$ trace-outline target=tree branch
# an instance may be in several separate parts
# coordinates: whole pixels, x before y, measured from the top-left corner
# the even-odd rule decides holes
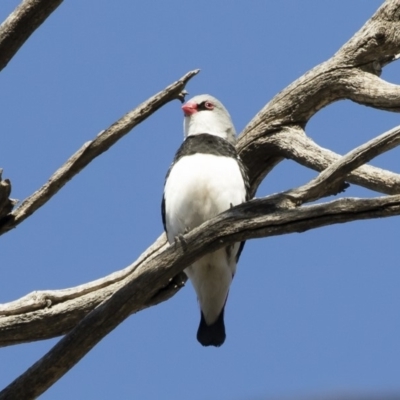
[[[158,254],[165,244],[165,238],[163,234],[135,263],[121,271],[112,274],[104,278],[74,288],[55,291],[35,292],[16,301],[0,306],[0,338],[0,344],[4,346],[29,341],[43,339],[63,334],[67,332],[90,311],[120,288],[141,263]],[[335,191],[339,182],[343,182],[350,170],[398,144],[400,133],[400,126],[385,133],[352,151],[347,155],[337,161],[309,183],[301,187],[275,196],[275,206],[296,207],[304,202],[318,199]],[[143,304],[143,309],[155,303]],[[180,288],[174,288],[169,295],[173,294]],[[168,299],[168,295],[164,291],[164,298]]]
[[[394,99],[397,91],[395,86],[389,88],[390,84],[379,84],[379,91],[382,95],[378,101],[372,104],[372,96],[367,88],[371,90],[371,83],[374,77],[369,77],[364,71],[377,75],[381,73],[381,67],[394,60],[400,52],[400,22],[398,17],[400,10],[400,3],[396,0],[387,0],[365,24],[332,58],[309,71],[275,96],[249,123],[240,135],[237,148],[249,171],[253,185],[258,186],[263,179],[282,158],[282,154],[270,152],[268,137],[281,129],[296,127],[304,128],[309,119],[322,108],[338,100],[354,98],[355,101],[363,102],[389,110],[391,106],[383,100],[383,92],[389,92]],[[391,108],[398,112],[398,102]],[[358,82],[352,84],[356,76],[360,77]],[[357,96],[357,87],[361,93]],[[361,91],[363,87],[362,82],[364,82],[365,89]],[[365,83],[368,79],[369,84]]]
[[[268,149],[273,148],[272,153],[279,153],[284,157],[295,161],[302,165],[317,171],[322,171],[342,157],[328,149],[318,146],[310,137],[306,136],[304,130],[298,127],[284,128],[268,137]],[[346,177],[346,181],[359,185],[368,189],[387,194],[400,194],[400,175],[386,170],[367,165],[363,165],[352,172]]]
[[[31,35],[64,0],[24,0],[9,16],[0,26],[0,71],[3,69]]]
[[[34,292],[16,301],[0,306],[0,331],[0,347],[30,341],[45,339],[67,333],[90,311],[113,294],[117,290],[126,284],[126,280],[141,264],[159,253],[167,243],[163,234],[152,246],[141,255],[137,261],[130,266],[101,279],[73,288],[54,291]],[[344,181],[351,170],[390,149],[398,145],[400,141],[400,125],[358,147],[336,161],[310,182],[300,187],[274,196],[276,202],[274,207],[294,208],[306,202],[314,201],[328,195],[335,194],[341,189]],[[164,299],[171,297],[179,288],[172,287],[169,293],[163,291]],[[159,300],[143,304],[142,309],[158,303]]]
[[[72,155],[62,167],[56,171],[42,187],[22,202],[17,209],[0,222],[0,235],[15,227],[31,215],[44,204],[53,196],[71,179],[76,175],[95,158],[107,150],[137,125],[143,121],[164,105],[175,99],[183,100],[184,95],[183,91],[188,81],[200,71],[194,70],[189,72],[177,81],[173,83],[163,90],[150,98],[125,115],[113,124],[106,130],[99,133],[95,139],[86,143],[73,155]]]
[[[1,328],[1,345],[7,345],[57,336],[68,332],[80,319],[108,297],[124,284],[123,280],[133,271],[140,262],[160,250],[165,242],[165,238],[159,238],[155,245],[143,254],[141,258],[131,266],[102,279],[74,288],[56,291],[35,292],[15,302],[9,303],[0,307],[0,315],[4,315],[0,322]],[[379,154],[369,145],[375,143],[381,147],[381,151],[398,143],[392,140],[398,136],[398,128],[397,128],[362,146],[350,153],[358,152],[361,148],[367,149],[375,155]],[[346,160],[341,158],[338,164],[343,164]],[[302,155],[305,146],[297,153]],[[293,144],[293,133],[289,141]],[[366,161],[365,157],[357,163]],[[386,143],[386,147],[382,147],[382,142]],[[144,308],[153,304],[145,304]],[[286,141],[279,140],[280,144]],[[296,136],[306,137],[302,134]],[[69,313],[64,313],[67,308]],[[330,169],[335,170],[336,166]]]
[[[0,399],[19,398],[29,399],[37,397],[65,374],[71,368],[105,336],[132,313],[137,311],[156,294],[159,289],[168,285],[172,278],[197,259],[210,251],[214,251],[229,244],[252,238],[259,238],[304,231],[328,225],[364,219],[386,217],[400,214],[400,195],[370,199],[342,199],[319,205],[308,206],[293,210],[276,210],[276,196],[263,199],[256,199],[236,207],[220,215],[185,235],[185,247],[170,245],[152,258],[146,261],[132,273],[125,285],[83,319],[75,328],[62,339],[43,357],[0,393]]]
[[[75,364],[109,332],[132,313],[164,298],[168,298],[170,292],[180,289],[171,279],[200,256],[229,244],[252,238],[266,237],[308,230],[327,225],[363,219],[400,215],[400,195],[371,199],[342,199],[324,204],[295,208],[300,203],[325,194],[329,191],[328,182],[335,184],[350,174],[346,179],[368,180],[368,167],[360,167],[358,172],[350,172],[365,159],[373,157],[380,147],[385,150],[397,142],[397,136],[384,143],[380,141],[371,151],[371,146],[357,153],[351,152],[328,171],[322,174],[307,187],[302,187],[282,194],[254,200],[236,207],[195,229],[185,236],[185,248],[177,246],[158,247],[151,255],[147,255],[132,267],[124,278],[111,284],[116,292],[107,294],[103,303],[87,315],[46,355],[0,393],[0,398],[31,398],[41,394]],[[288,148],[275,140],[283,137],[280,132],[302,131],[310,118],[323,107],[337,100],[347,98],[376,107],[398,111],[396,86],[375,79],[372,75],[379,75],[382,67],[395,59],[400,50],[400,24],[399,20],[400,4],[399,0],[387,0],[357,34],[340,49],[331,59],[308,72],[272,99],[248,125],[241,135],[237,147],[249,170],[252,187],[254,191],[263,178],[283,157]],[[21,219],[32,208],[26,201],[13,214],[13,219],[22,210]],[[43,195],[39,194],[32,204],[39,204]],[[384,93],[389,94],[392,100],[391,104],[384,99]],[[6,223],[9,230],[14,226],[12,221]],[[86,151],[85,147],[77,158],[83,157]],[[299,202],[292,196],[300,192]],[[378,100],[372,97],[375,89]],[[376,185],[386,186],[382,182]]]
[[[379,109],[395,112],[400,112],[400,86],[388,82],[371,73],[359,70],[350,76],[347,76],[343,84],[346,86],[348,98],[354,102]]]
[[[81,319],[125,284],[126,279],[144,262],[151,259],[167,246],[166,235],[162,234],[134,263],[122,270],[113,273],[103,278],[73,288],[50,291],[37,291],[27,295],[20,299],[0,306],[0,347],[38,340],[49,339],[69,332]],[[158,304],[163,299],[167,299],[177,292],[178,288],[169,285],[167,298],[167,292],[159,293],[160,297],[153,298],[149,303],[145,304],[143,308]]]
[[[342,186],[348,173],[377,156],[399,145],[400,143],[400,126],[397,126],[351,151],[331,165],[308,183],[299,189],[289,191],[291,197],[298,203],[312,202],[328,195],[336,194],[343,189]]]
[[[49,353],[35,364],[23,375],[2,392],[0,396],[34,397],[39,395],[63,375],[106,335],[131,314],[145,308],[160,289],[167,287],[172,278],[197,259],[207,253],[236,242],[252,238],[265,237],[303,231],[322,226],[361,219],[400,215],[400,195],[376,199],[344,199],[320,205],[295,209],[288,209],[307,201],[313,201],[331,192],[331,186],[344,179],[351,170],[386,150],[392,148],[400,142],[400,126],[362,145],[347,154],[308,183],[294,190],[251,201],[235,207],[211,220],[191,232],[184,238],[185,246],[174,245],[165,247],[132,268],[121,287],[99,306],[82,319]],[[174,289],[178,290],[179,286],[173,284]]]

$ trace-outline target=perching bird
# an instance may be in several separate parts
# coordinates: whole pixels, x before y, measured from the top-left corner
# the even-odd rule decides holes
[[[184,113],[184,142],[178,150],[167,174],[162,205],[162,215],[164,227],[169,242],[173,243],[178,236],[187,232],[224,211],[247,200],[249,196],[249,185],[246,171],[235,149],[236,133],[229,114],[220,101],[209,95],[198,95],[182,106]],[[230,286],[236,270],[236,265],[244,244],[244,242],[231,245],[204,256],[184,270],[192,283],[197,295],[201,310],[201,319],[197,334],[198,341],[205,346],[221,346],[225,340],[224,309]]]

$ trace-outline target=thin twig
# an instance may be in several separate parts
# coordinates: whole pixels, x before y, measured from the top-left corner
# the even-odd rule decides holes
[[[189,80],[199,72],[199,70],[193,70],[184,75],[184,76],[147,100],[121,118],[104,131],[98,134],[95,139],[84,144],[75,154],[71,156],[63,166],[56,171],[42,187],[27,198],[0,224],[0,235],[15,227],[36,211],[58,192],[64,185],[90,163],[94,159],[107,150],[120,139],[136,126],[147,118],[164,105],[175,99],[182,100],[183,93],[185,86]]]

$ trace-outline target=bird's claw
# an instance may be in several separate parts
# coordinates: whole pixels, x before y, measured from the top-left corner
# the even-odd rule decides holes
[[[172,285],[174,289],[176,289],[181,288],[185,286],[186,279],[187,279],[186,275],[182,272],[180,273],[169,280],[169,284],[168,286]]]
[[[179,243],[180,243],[183,249],[183,251],[186,251],[187,247],[187,243],[183,235],[181,234],[180,234],[175,237],[175,249],[177,249]]]

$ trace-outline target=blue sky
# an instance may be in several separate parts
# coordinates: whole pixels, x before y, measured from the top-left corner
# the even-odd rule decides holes
[[[94,398],[251,400],[331,394],[400,392],[400,316],[398,244],[399,218],[392,218],[327,227],[313,231],[247,242],[226,308],[227,341],[220,349],[200,347],[195,337],[200,313],[190,283],[170,301],[130,317],[90,352],[87,357],[43,395],[42,399]],[[221,100],[231,113],[238,132],[278,92],[309,69],[332,56],[378,8],[380,1],[323,2],[316,1],[152,2],[66,0],[23,47],[0,75],[1,133],[0,166],[13,185],[12,197],[22,200],[40,187],[72,153],[119,117],[190,70],[201,67],[201,72],[186,88],[193,95],[209,92]],[[162,232],[160,206],[165,174],[182,139],[182,113],[178,101],[164,107],[95,161],[69,183],[48,204],[14,230],[1,237],[2,275],[0,302],[12,301],[34,290],[71,287],[106,275],[133,262]],[[342,101],[323,109],[308,124],[307,133],[319,144],[342,154],[400,123],[397,115]],[[2,388],[51,348],[57,339],[1,349],[0,382]],[[288,160],[280,164],[259,187],[258,197],[304,184],[316,174]],[[398,149],[374,160],[374,165],[398,171]],[[400,84],[400,66],[396,62],[384,69],[383,78]],[[0,9],[2,21],[19,1],[3,0]],[[376,196],[373,192],[352,186],[347,192],[347,196]]]

